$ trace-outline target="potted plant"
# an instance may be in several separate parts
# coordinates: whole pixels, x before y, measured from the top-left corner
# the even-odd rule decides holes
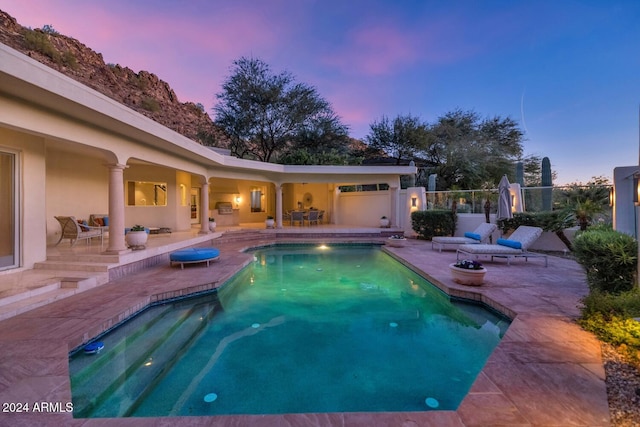
[[[402,235],[398,234],[390,236],[387,240],[387,245],[394,247],[404,247],[406,244],[407,239]]]
[[[143,226],[139,225],[135,225],[126,233],[125,238],[126,242],[129,247],[135,250],[138,249],[144,249],[147,241],[148,236],[147,231]]]
[[[380,227],[384,228],[388,228],[390,227],[390,223],[389,219],[385,216],[382,216],[380,220]]]
[[[275,221],[273,216],[267,216],[266,221],[265,219],[266,228],[274,228]]]
[[[209,219],[209,230],[213,232],[215,231],[216,227],[216,225],[215,218],[211,217]]]
[[[449,265],[453,280],[457,283],[465,285],[478,286],[484,282],[484,276],[487,271],[480,262],[473,260],[461,260]]]

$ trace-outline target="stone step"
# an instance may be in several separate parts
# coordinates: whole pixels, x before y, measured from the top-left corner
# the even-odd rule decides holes
[[[51,289],[41,293],[26,297],[22,294],[19,295],[23,298],[8,304],[0,305],[0,320],[3,320],[51,303],[58,300],[71,296],[77,293],[77,289],[61,288],[59,286],[54,289]]]
[[[113,263],[89,263],[82,261],[64,261],[46,260],[48,261],[39,262],[34,264],[34,269],[38,270],[42,269],[53,270],[86,271],[87,272],[108,272],[109,268],[113,266]]]
[[[75,262],[80,261],[88,263],[120,263],[120,256],[116,254],[112,255],[102,255],[94,254],[90,255],[66,254],[60,254],[58,255],[48,255],[47,258],[48,261],[56,261]]]

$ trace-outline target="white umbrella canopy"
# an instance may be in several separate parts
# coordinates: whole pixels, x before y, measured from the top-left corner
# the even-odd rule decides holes
[[[508,219],[513,217],[511,207],[510,182],[505,174],[501,179],[498,188],[498,194],[497,219]]]

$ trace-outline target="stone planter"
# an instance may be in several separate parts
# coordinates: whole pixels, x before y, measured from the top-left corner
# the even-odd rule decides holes
[[[216,227],[217,225],[215,221],[209,221],[209,229],[211,232],[215,232]]]
[[[275,220],[273,219],[266,219],[265,222],[266,228],[275,228]]]
[[[129,231],[125,236],[125,240],[127,244],[130,248],[134,250],[139,249],[145,249],[148,237],[148,236],[146,231]]]
[[[381,218],[383,219],[380,219],[380,227],[383,228],[388,228],[390,227],[390,223],[389,219],[385,218]]]
[[[387,245],[393,247],[403,247],[407,244],[407,239],[405,238],[397,239],[399,238],[388,238],[386,242]]]
[[[464,285],[475,286],[479,286],[484,283],[484,277],[487,271],[486,268],[483,268],[478,270],[474,270],[455,267],[455,264],[450,264],[449,266],[453,280],[457,283]]]

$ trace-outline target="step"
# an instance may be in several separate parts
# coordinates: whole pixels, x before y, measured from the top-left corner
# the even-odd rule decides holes
[[[58,287],[54,289],[15,301],[11,303],[0,306],[0,320],[4,320],[34,309],[71,296],[75,294],[78,290],[69,288],[63,289]]]
[[[30,298],[49,292],[60,289],[60,278],[54,277],[49,279],[46,283],[40,283],[36,285],[35,284],[25,289],[17,290],[8,290],[16,292],[10,294],[7,292],[0,293],[0,307],[15,303],[16,302]]]
[[[95,272],[108,272],[109,268],[115,264],[109,263],[87,263],[83,261],[54,261],[46,260],[48,261],[39,262],[34,264],[34,269],[39,270],[43,269],[52,270],[65,270],[72,271]]]

